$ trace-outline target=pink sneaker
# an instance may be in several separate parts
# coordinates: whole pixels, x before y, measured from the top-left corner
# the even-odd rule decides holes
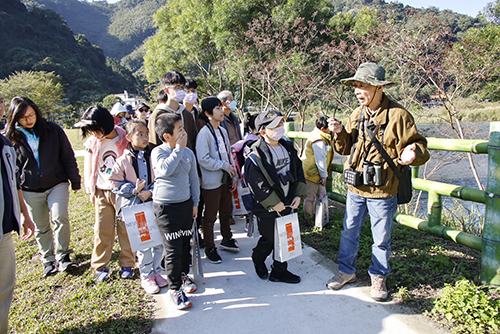
[[[158,273],[153,276],[159,288],[162,288],[168,285],[168,281],[164,278],[163,277],[161,274]]]
[[[155,280],[155,278],[154,276],[143,279],[141,279],[141,285],[144,290],[149,294],[155,294],[159,292],[161,290],[160,289]]]

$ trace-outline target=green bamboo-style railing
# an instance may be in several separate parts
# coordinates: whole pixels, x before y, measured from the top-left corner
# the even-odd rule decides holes
[[[403,225],[435,235],[478,250],[482,252],[481,273],[481,282],[493,286],[500,286],[500,122],[491,122],[490,127],[490,135],[489,140],[466,140],[435,138],[427,138],[429,150],[438,150],[464,152],[479,154],[488,154],[488,183],[486,191],[422,179],[418,177],[418,167],[412,169],[412,181],[414,189],[428,192],[428,220],[424,220],[417,217],[397,212],[394,217],[395,221]],[[484,228],[482,238],[441,225],[442,211],[442,196],[447,196],[474,202],[486,204]],[[292,140],[308,138],[310,132],[302,132],[294,131],[293,123],[287,123],[287,137]],[[331,180],[326,185],[329,198],[345,204],[346,200],[344,195],[333,192]],[[332,172],[343,173],[343,165],[332,164]]]

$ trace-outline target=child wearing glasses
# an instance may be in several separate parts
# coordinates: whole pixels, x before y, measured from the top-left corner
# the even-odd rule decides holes
[[[163,113],[172,113],[180,115],[183,125],[188,137],[187,147],[194,151],[195,147],[197,131],[195,122],[191,113],[186,109],[182,103],[186,95],[184,88],[186,81],[185,77],[180,73],[176,71],[168,71],[160,80],[160,82],[166,95],[166,101],[157,105],[150,117],[148,125],[150,136],[150,149],[162,144],[162,140],[155,132],[156,118]]]

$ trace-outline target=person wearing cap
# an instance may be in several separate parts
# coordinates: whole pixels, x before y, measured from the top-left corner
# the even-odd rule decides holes
[[[125,105],[127,112],[125,115],[125,121],[127,122],[134,117],[135,113],[134,109],[133,109],[132,105],[128,104]]]
[[[233,113],[236,109],[237,104],[230,90],[222,90],[217,96],[221,101],[223,105],[224,116],[224,120],[221,122],[221,126],[228,132],[230,144],[232,145],[243,138],[241,132],[239,121],[237,116]]]
[[[372,265],[369,269],[371,280],[371,297],[378,302],[388,299],[386,280],[390,271],[389,262],[391,251],[391,237],[394,215],[397,209],[397,197],[399,180],[382,156],[376,146],[372,144],[371,135],[375,137],[398,168],[403,165],[419,166],[427,162],[429,158],[426,139],[418,133],[413,117],[402,105],[392,100],[383,92],[383,88],[394,83],[386,80],[384,67],[374,63],[362,63],[353,77],[341,80],[342,84],[353,88],[360,105],[350,116],[345,126],[335,119],[330,119],[329,126],[334,133],[334,149],[341,155],[350,155],[343,169],[358,172],[363,172],[363,164],[381,164],[381,179],[378,186],[365,181],[348,182],[348,189],[343,227],[339,250],[339,272],[326,284],[329,289],[338,290],[346,284],[356,282],[356,262],[362,223],[369,213],[373,238],[372,253]]]
[[[268,110],[258,115],[255,121],[255,125],[261,136],[251,147],[251,152],[245,162],[244,169],[245,178],[254,197],[254,205],[253,212],[258,218],[258,226],[261,236],[252,254],[252,259],[257,275],[262,279],[268,279],[272,282],[299,283],[301,278],[287,270],[287,262],[279,262],[275,258],[270,275],[264,260],[274,251],[274,242],[275,220],[278,216],[282,216],[291,213],[292,209],[297,209],[301,201],[307,194],[307,190],[302,165],[297,153],[291,142],[283,139],[284,131],[283,123],[286,118],[276,110]]]
[[[146,103],[142,102],[140,103],[138,103],[136,107],[135,114],[136,118],[139,119],[143,120],[147,122],[148,121],[150,108]]]
[[[126,119],[125,116],[127,113],[127,108],[123,105],[121,103],[117,102],[113,106],[110,113],[113,117],[115,126],[116,125],[118,125],[122,123],[126,123]]]

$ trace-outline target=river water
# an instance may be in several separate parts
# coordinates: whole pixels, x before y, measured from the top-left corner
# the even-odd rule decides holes
[[[473,175],[471,167],[466,153],[430,150],[431,157],[427,164],[420,167],[419,173],[419,177],[440,182],[479,189],[478,185]],[[467,214],[478,217],[483,216],[485,207],[483,204],[461,201],[443,196],[443,209],[448,211],[449,214],[462,212],[462,214]],[[420,133],[426,137],[444,138],[457,139],[458,137],[453,131],[449,125],[417,125]],[[463,123],[464,133],[466,139],[489,140],[489,122],[475,122],[473,123]],[[488,164],[488,154],[472,154],[473,160],[480,179],[485,190],[487,186]],[[422,191],[421,202],[418,212],[418,216],[425,217],[427,209],[427,193]],[[336,154],[334,158],[334,163],[343,164],[348,157]],[[480,223],[478,218],[476,222],[469,222],[474,225]],[[309,126],[305,131],[311,131],[313,127]]]

